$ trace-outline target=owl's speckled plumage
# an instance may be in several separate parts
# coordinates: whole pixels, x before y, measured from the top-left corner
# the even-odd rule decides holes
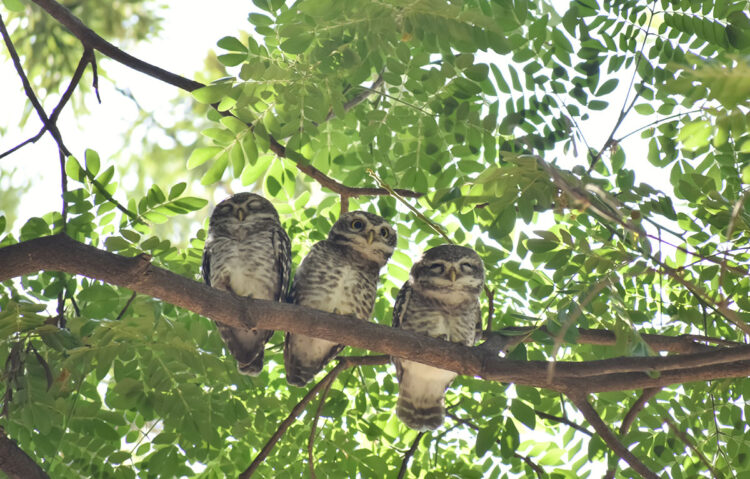
[[[210,219],[208,233],[203,256],[203,277],[207,284],[218,289],[227,290],[241,296],[278,301],[283,301],[287,296],[291,266],[290,240],[280,223],[277,211],[267,199],[252,193],[238,193],[220,202],[215,208]],[[237,361],[238,370],[242,373],[253,376],[259,374],[263,367],[264,346],[274,332],[270,330],[249,330],[225,326],[217,323],[218,330],[228,349]]]
[[[394,307],[393,326],[437,338],[470,346],[474,344],[476,328],[480,323],[480,313],[479,296],[484,283],[484,268],[480,257],[472,249],[454,245],[441,245],[426,251],[418,262],[413,265],[409,279],[399,292]],[[432,367],[416,362],[393,357],[399,383],[399,394],[396,411],[399,418],[409,427],[420,431],[437,429],[443,422],[445,414],[444,401],[445,391],[456,376],[454,372]]]
[[[380,269],[386,264],[392,254],[397,242],[395,230],[382,218],[374,214],[361,211],[344,213],[333,226],[327,238],[315,244],[297,269],[290,292],[289,302],[329,312],[345,315],[352,315],[361,320],[368,320],[372,312],[378,283]],[[340,352],[343,346],[332,342],[297,334],[286,333],[284,349],[286,379],[292,385],[305,386],[323,366]]]

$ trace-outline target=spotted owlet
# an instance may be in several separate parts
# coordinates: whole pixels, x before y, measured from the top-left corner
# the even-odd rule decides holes
[[[454,245],[443,245],[427,250],[411,270],[409,279],[400,290],[394,307],[393,326],[443,340],[460,343],[469,346],[474,344],[476,328],[480,321],[479,295],[484,285],[484,269],[481,259],[472,249]],[[396,414],[409,427],[420,431],[437,429],[443,422],[445,413],[444,404],[445,391],[457,375],[453,372],[394,357],[393,361],[396,367],[399,384],[399,393]]]
[[[203,276],[206,283],[215,288],[230,291],[237,295],[282,302],[287,295],[291,265],[290,240],[280,223],[277,211],[267,199],[252,193],[238,193],[220,202],[214,209],[210,219],[207,239],[203,257]],[[229,327],[217,323],[218,329],[229,351],[236,358],[238,370],[242,373],[253,376],[258,375],[263,367],[264,346],[272,334],[272,330],[250,330]]]
[[[397,242],[395,231],[384,219],[374,214],[361,211],[344,213],[333,226],[327,238],[313,246],[298,268],[292,283],[289,302],[333,313],[355,316],[359,320],[367,321],[372,313],[379,277],[379,271],[391,257]],[[302,386],[306,385],[322,367],[342,350],[343,346],[333,342],[297,334],[286,334],[284,348],[286,378],[291,385]]]

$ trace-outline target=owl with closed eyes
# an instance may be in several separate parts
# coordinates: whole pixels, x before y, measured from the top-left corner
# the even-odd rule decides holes
[[[396,299],[393,315],[393,326],[443,340],[473,346],[477,326],[481,326],[479,296],[484,284],[484,268],[480,257],[470,248],[454,245],[441,245],[426,251],[418,262],[413,265],[409,279],[402,287]],[[421,431],[436,429],[442,425],[445,414],[444,399],[445,391],[457,375],[453,372],[411,361],[393,357],[399,384],[399,392],[396,409],[397,416],[409,427]]]
[[[291,266],[290,240],[280,223],[278,213],[270,201],[254,193],[238,193],[220,202],[214,209],[209,222],[208,236],[205,245],[203,257],[203,277],[208,286],[229,291],[237,295],[274,301],[284,301],[287,296]],[[262,371],[265,344],[273,334],[272,330],[234,328],[217,323],[218,330],[229,351],[236,360],[238,369],[243,374],[255,376]]]
[[[332,227],[327,238],[313,246],[296,271],[288,302],[342,315],[352,315],[363,322],[369,319],[373,309],[379,278],[379,272],[392,255],[397,242],[395,230],[382,217],[363,211],[351,211],[343,214]],[[289,383],[296,386],[304,386],[334,357],[343,349],[343,345],[303,335],[286,333],[284,351],[286,378]]]

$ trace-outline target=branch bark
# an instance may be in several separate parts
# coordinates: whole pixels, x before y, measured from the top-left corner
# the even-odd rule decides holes
[[[49,479],[47,473],[12,440],[0,429],[0,469],[9,477],[13,479]]]
[[[658,476],[646,466],[634,455],[624,445],[604,422],[596,411],[588,401],[585,394],[576,393],[568,395],[574,405],[578,408],[585,418],[597,433],[612,450],[615,454],[624,460],[637,472],[646,479],[658,479]]]
[[[685,382],[750,376],[750,346],[745,345],[731,348],[715,348],[707,352],[665,357],[620,358],[583,362],[556,362],[554,377],[548,378],[546,374],[549,363],[545,361],[520,361],[501,358],[493,351],[448,342],[374,323],[357,321],[357,328],[352,327],[353,318],[294,305],[237,297],[152,265],[146,255],[127,258],[77,242],[62,234],[39,238],[0,249],[0,281],[45,270],[86,276],[157,298],[208,317],[228,326],[282,330],[319,338],[415,361],[466,375],[492,380],[548,389],[564,393],[573,392],[581,393],[649,388]]]

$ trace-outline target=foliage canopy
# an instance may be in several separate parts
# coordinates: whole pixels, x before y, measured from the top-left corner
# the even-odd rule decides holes
[[[399,249],[383,273],[373,321],[389,325],[393,298],[420,251],[448,240],[474,247],[486,263],[487,291],[482,308],[508,360],[587,362],[611,358],[658,358],[661,353],[700,353],[714,358],[732,348],[741,352],[750,328],[750,201],[750,17],[747,0],[683,1],[416,0],[412,1],[254,0],[246,32],[230,32],[218,42],[218,60],[228,74],[206,85],[168,78],[154,70],[144,72],[192,93],[195,120],[179,123],[204,135],[187,157],[159,155],[177,175],[149,174],[144,192],[123,191],[120,182],[126,167],[81,145],[63,145],[59,132],[60,158],[39,158],[46,168],[63,162],[63,207],[42,216],[6,222],[12,211],[0,216],[0,249],[63,231],[77,241],[130,258],[146,252],[154,264],[197,281],[212,191],[259,190],[276,204],[292,242],[295,265],[326,234],[342,208],[369,210],[391,219],[399,234]],[[652,389],[633,389],[624,376],[620,387],[588,395],[610,370],[596,370],[586,391],[527,386],[460,376],[448,392],[449,415],[442,430],[422,435],[407,429],[393,416],[397,387],[389,364],[342,366],[319,387],[318,399],[300,403],[309,391],[285,384],[280,332],[271,339],[264,371],[257,379],[238,374],[210,319],[130,289],[52,270],[18,278],[7,277],[0,266],[0,357],[5,363],[2,430],[52,477],[226,477],[242,473],[278,430],[284,433],[255,471],[262,477],[390,477],[407,472],[415,477],[585,477],[642,475],[740,477],[750,472],[745,404],[750,398],[750,380],[718,373],[698,382],[685,367],[686,379]],[[67,14],[53,0],[3,0],[17,25],[10,35],[38,94],[62,93],[81,49],[105,51],[95,39],[62,31]],[[148,1],[78,3],[74,12],[85,20],[111,19],[88,25],[109,41],[123,34],[140,41],[156,19]],[[638,377],[665,378],[664,369],[627,369]],[[179,219],[191,230],[176,241],[168,226]],[[696,367],[748,366],[736,359],[699,363]],[[298,419],[279,429],[296,404],[301,405]],[[368,351],[347,349],[346,355],[365,355]]]

